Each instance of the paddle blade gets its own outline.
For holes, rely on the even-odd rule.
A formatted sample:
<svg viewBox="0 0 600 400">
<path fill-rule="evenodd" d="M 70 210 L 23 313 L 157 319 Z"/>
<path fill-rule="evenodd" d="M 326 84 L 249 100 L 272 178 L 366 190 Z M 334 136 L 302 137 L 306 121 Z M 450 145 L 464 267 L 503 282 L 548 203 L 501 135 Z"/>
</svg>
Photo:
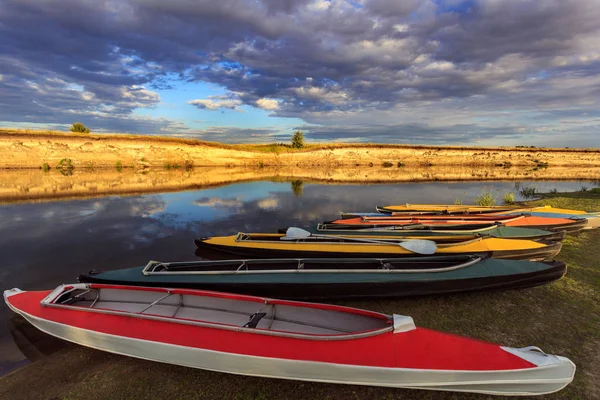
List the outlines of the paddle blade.
<svg viewBox="0 0 600 400">
<path fill-rule="evenodd" d="M 409 240 L 398 243 L 400 246 L 409 251 L 419 254 L 429 255 L 435 253 L 437 249 L 437 246 L 435 242 L 430 240 Z"/>
<path fill-rule="evenodd" d="M 291 227 L 286 230 L 286 237 L 289 238 L 297 239 L 302 238 L 306 238 L 311 236 L 311 233 L 303 229 L 295 227 Z"/>
</svg>

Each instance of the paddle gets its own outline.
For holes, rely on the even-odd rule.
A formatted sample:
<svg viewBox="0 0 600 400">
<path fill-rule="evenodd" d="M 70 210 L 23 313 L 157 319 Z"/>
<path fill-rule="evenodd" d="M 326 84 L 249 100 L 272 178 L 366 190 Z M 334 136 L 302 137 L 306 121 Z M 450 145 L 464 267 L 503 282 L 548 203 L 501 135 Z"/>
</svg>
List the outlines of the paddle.
<svg viewBox="0 0 600 400">
<path fill-rule="evenodd" d="M 436 253 L 437 247 L 435 241 L 425 240 L 419 240 L 407 239 L 409 240 L 404 240 L 398 243 L 399 246 L 409 251 L 419 254 L 425 254 L 427 255 Z M 295 227 L 291 227 L 287 229 L 285 236 L 280 239 L 289 240 L 301 239 L 311 237 L 340 239 L 340 236 L 322 235 L 315 235 L 303 229 Z M 385 241 L 372 240 L 359 238 L 354 238 L 343 236 L 342 239 L 361 242 L 384 244 L 393 244 Z"/>
</svg>

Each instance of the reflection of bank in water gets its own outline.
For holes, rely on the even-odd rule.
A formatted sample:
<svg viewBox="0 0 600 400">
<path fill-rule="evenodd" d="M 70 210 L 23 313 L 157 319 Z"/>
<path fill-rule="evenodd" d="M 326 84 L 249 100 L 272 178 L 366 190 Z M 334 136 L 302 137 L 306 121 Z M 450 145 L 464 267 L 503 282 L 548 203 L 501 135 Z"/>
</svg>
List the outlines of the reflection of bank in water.
<svg viewBox="0 0 600 400">
<path fill-rule="evenodd" d="M 280 166 L 259 168 L 249 167 L 199 167 L 188 170 L 158 168 L 141 170 L 129 169 L 74 169 L 72 175 L 65 176 L 55 169 L 45 172 L 41 170 L 3 170 L 0 176 L 0 203 L 21 202 L 77 198 L 94 198 L 111 195 L 133 195 L 203 189 L 217 187 L 235 183 L 261 181 L 288 182 L 294 195 L 298 197 L 302 195 L 307 183 L 330 184 L 369 184 L 382 183 L 491 181 L 530 180 L 583 180 L 600 179 L 600 167 L 575 167 L 565 168 L 557 167 L 534 171 L 523 167 L 508 168 L 487 168 L 467 166 L 436 166 L 424 168 L 395 167 L 385 168 L 376 165 L 372 167 L 325 167 L 305 168 Z"/>
<path fill-rule="evenodd" d="M 30 361 L 36 361 L 64 348 L 74 346 L 67 342 L 49 335 L 37 329 L 29 323 L 20 315 L 12 315 L 8 322 L 8 325 L 14 342 L 23 355 Z"/>
</svg>

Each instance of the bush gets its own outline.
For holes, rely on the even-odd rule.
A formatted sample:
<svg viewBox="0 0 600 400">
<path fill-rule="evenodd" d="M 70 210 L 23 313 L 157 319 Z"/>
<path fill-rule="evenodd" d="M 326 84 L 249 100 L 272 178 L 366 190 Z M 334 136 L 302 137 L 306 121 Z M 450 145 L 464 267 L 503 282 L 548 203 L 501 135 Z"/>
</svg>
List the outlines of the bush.
<svg viewBox="0 0 600 400">
<path fill-rule="evenodd" d="M 406 165 L 402 162 L 397 162 L 397 167 L 403 167 Z"/>
<path fill-rule="evenodd" d="M 387 162 L 385 162 L 382 164 L 384 168 L 385 167 L 388 168 L 388 167 L 392 167 L 393 165 L 393 163 L 391 162 L 385 161 Z"/>
<path fill-rule="evenodd" d="M 83 124 L 79 122 L 75 122 L 77 123 L 73 123 L 71 127 L 69 128 L 71 132 L 84 133 L 90 133 L 90 129 L 88 128 Z"/>
<path fill-rule="evenodd" d="M 164 168 L 168 170 L 173 169 L 178 169 L 180 168 L 180 164 L 176 163 L 177 162 L 173 163 L 167 162 L 164 164 Z"/>
<path fill-rule="evenodd" d="M 496 196 L 493 191 L 493 187 L 491 185 L 489 188 L 484 186 L 482 190 L 480 195 L 476 197 L 474 203 L 480 206 L 491 206 L 495 205 L 496 201 Z"/>
<path fill-rule="evenodd" d="M 116 168 L 118 172 L 121 172 L 123 168 L 122 162 L 121 161 L 117 161 L 116 164 Z"/>
<path fill-rule="evenodd" d="M 515 202 L 515 194 L 511 192 L 509 193 L 505 193 L 503 197 L 503 200 L 505 204 L 514 204 Z"/>
<path fill-rule="evenodd" d="M 64 158 L 60 160 L 57 166 L 57 169 L 66 170 L 72 170 L 73 168 L 72 162 L 71 159 L 65 158 Z"/>
<path fill-rule="evenodd" d="M 304 147 L 304 136 L 302 132 L 301 131 L 297 131 L 293 134 L 291 146 L 293 148 L 299 149 Z"/>
<path fill-rule="evenodd" d="M 73 167 L 71 159 L 66 158 L 62 158 L 59 162 L 56 168 L 61 174 L 65 176 L 69 176 L 73 174 Z"/>
<path fill-rule="evenodd" d="M 536 188 L 532 187 L 524 187 L 526 188 L 522 188 L 519 192 L 521 196 L 527 199 L 535 197 L 537 195 L 537 191 Z"/>
<path fill-rule="evenodd" d="M 44 172 L 48 172 L 50 169 L 50 167 L 48 163 L 43 163 L 42 168 L 42 169 Z"/>
</svg>

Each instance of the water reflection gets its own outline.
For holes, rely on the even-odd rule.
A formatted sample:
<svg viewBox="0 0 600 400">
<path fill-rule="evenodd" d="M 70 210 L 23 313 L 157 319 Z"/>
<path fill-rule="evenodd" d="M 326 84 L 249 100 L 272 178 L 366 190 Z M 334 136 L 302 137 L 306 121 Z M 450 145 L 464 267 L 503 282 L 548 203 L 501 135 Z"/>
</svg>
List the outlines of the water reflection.
<svg viewBox="0 0 600 400">
<path fill-rule="evenodd" d="M 59 284 L 74 281 L 79 274 L 93 269 L 108 270 L 145 264 L 149 260 L 180 261 L 195 258 L 193 239 L 200 236 L 227 235 L 242 231 L 272 231 L 289 226 L 308 227 L 320 221 L 334 218 L 341 211 L 373 211 L 376 205 L 411 203 L 453 203 L 457 197 L 470 204 L 484 185 L 493 187 L 501 197 L 506 192 L 514 192 L 518 201 L 520 188 L 533 186 L 539 192 L 580 190 L 581 183 L 564 181 L 522 182 L 516 188 L 514 182 L 432 182 L 428 183 L 328 185 L 295 180 L 291 182 L 261 181 L 200 190 L 129 197 L 106 197 L 98 199 L 5 205 L 0 207 L 0 236 L 2 240 L 0 250 L 0 290 L 16 287 L 28 290 L 50 289 Z M 25 357 L 15 344 L 6 323 L 0 326 L 0 375 L 24 363 Z M 0 309 L 0 320 L 8 321 L 10 313 L 3 305 Z"/>
<path fill-rule="evenodd" d="M 75 345 L 65 341 L 46 334 L 40 331 L 19 315 L 14 314 L 10 317 L 8 323 L 8 327 L 14 343 L 22 354 L 30 361 L 35 361 L 64 348 Z"/>
</svg>

